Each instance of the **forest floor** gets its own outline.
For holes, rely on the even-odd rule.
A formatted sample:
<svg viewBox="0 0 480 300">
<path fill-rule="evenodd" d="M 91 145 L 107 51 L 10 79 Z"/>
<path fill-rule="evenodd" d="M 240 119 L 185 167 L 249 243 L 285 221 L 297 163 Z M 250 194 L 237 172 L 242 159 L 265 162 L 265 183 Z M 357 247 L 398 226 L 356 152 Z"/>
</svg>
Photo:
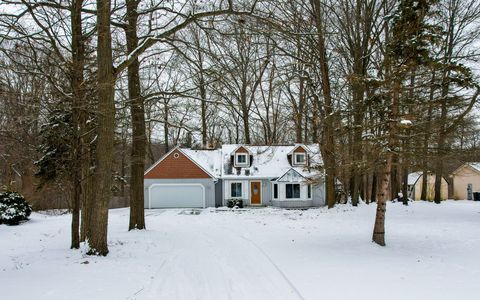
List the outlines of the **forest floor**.
<svg viewBox="0 0 480 300">
<path fill-rule="evenodd" d="M 146 211 L 147 230 L 127 232 L 129 209 L 115 209 L 110 211 L 109 228 L 109 255 L 105 257 L 85 256 L 85 249 L 69 250 L 70 215 L 52 215 L 44 213 L 33 213 L 31 220 L 19 226 L 0 225 L 0 294 L 3 299 L 340 299 L 480 299 L 480 202 L 464 201 L 446 201 L 439 205 L 423 202 L 415 202 L 406 207 L 399 203 L 389 203 L 387 207 L 386 232 L 386 248 L 370 242 L 376 206 L 363 204 L 356 208 L 346 205 L 340 205 L 333 209 L 286 210 L 267 208 L 232 211 L 228 210 L 205 209 L 196 215 L 180 209 Z"/>
</svg>

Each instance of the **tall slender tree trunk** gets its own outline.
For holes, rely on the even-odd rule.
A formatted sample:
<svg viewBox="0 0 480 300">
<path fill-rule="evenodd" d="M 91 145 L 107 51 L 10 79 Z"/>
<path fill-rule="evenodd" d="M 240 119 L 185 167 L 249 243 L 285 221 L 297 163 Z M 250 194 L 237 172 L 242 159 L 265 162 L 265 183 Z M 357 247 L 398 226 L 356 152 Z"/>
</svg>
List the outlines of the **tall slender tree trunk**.
<svg viewBox="0 0 480 300">
<path fill-rule="evenodd" d="M 392 104 L 391 102 L 388 130 L 388 148 L 386 149 L 385 158 L 383 165 L 382 176 L 381 181 L 377 195 L 377 206 L 375 222 L 372 239 L 376 243 L 382 246 L 385 246 L 385 223 L 386 203 L 389 196 L 389 190 L 394 152 L 396 147 L 396 136 L 397 120 L 399 107 L 399 95 L 401 86 L 400 82 L 396 81 L 393 83 L 392 100 Z"/>
<path fill-rule="evenodd" d="M 408 167 L 404 161 L 404 164 L 402 168 L 402 202 L 404 205 L 408 205 Z"/>
<path fill-rule="evenodd" d="M 294 112 L 295 117 L 295 121 L 296 143 L 302 143 L 303 141 L 302 134 L 303 136 L 303 118 L 306 114 L 304 107 L 305 105 L 304 84 L 304 79 L 300 77 L 299 90 L 299 101 L 297 109 Z"/>
<path fill-rule="evenodd" d="M 72 212 L 71 235 L 71 249 L 78 249 L 80 246 L 80 215 L 81 193 L 81 185 L 80 174 L 78 174 L 78 170 L 74 170 L 73 189 L 73 199 Z M 79 169 L 79 167 L 76 168 Z"/>
<path fill-rule="evenodd" d="M 84 83 L 84 76 L 85 54 L 82 27 L 82 20 L 81 11 L 84 0 L 73 0 L 71 8 L 72 50 L 71 81 L 71 85 L 73 93 L 72 112 L 75 141 L 74 142 L 74 162 L 72 183 L 73 185 L 73 200 L 72 213 L 71 236 L 71 249 L 78 249 L 80 246 L 80 210 L 82 194 L 82 179 L 83 141 L 82 134 L 85 120 L 84 116 L 85 112 L 84 108 L 85 104 L 84 89 L 82 86 Z"/>
<path fill-rule="evenodd" d="M 424 134 L 422 154 L 422 183 L 421 200 L 427 200 L 428 178 L 429 171 L 428 168 L 429 144 L 429 140 L 431 133 L 431 118 L 435 91 L 435 87 L 434 83 L 435 83 L 436 72 L 432 70 L 432 78 L 430 86 L 429 99 L 429 103 L 426 122 L 426 126 Z"/>
<path fill-rule="evenodd" d="M 251 142 L 250 132 L 249 115 L 249 110 L 247 102 L 246 91 L 246 84 L 244 84 L 244 86 L 243 90 L 241 94 L 241 104 L 242 118 L 244 130 L 244 139 L 246 144 L 250 144 Z"/>
<path fill-rule="evenodd" d="M 352 205 L 357 207 L 358 201 L 362 175 L 361 168 L 361 162 L 363 158 L 362 149 L 362 132 L 364 115 L 363 102 L 363 86 L 359 82 L 355 82 L 353 86 L 354 116 L 353 115 L 354 126 L 353 139 L 352 172 L 353 176 L 352 199 Z M 358 78 L 354 80 L 358 80 Z"/>
<path fill-rule="evenodd" d="M 98 69 L 97 74 L 98 112 L 97 123 L 98 127 L 97 138 L 97 144 L 95 154 L 96 162 L 94 188 L 97 195 L 95 203 L 92 212 L 91 228 L 87 239 L 90 247 L 89 254 L 106 256 L 108 253 L 107 234 L 108 220 L 108 206 L 111 196 L 112 172 L 112 168 L 114 137 L 115 110 L 114 95 L 114 89 L 115 79 L 113 67 L 110 20 L 111 8 L 111 4 L 110 0 L 97 0 L 97 30 L 98 34 L 97 47 L 97 65 Z"/>
<path fill-rule="evenodd" d="M 165 153 L 169 152 L 170 148 L 169 143 L 169 102 L 167 99 L 164 99 L 164 147 Z"/>
<path fill-rule="evenodd" d="M 136 229 L 145 229 L 144 204 L 144 196 L 143 175 L 145 168 L 146 144 L 146 133 L 145 118 L 144 99 L 141 93 L 140 77 L 139 74 L 140 64 L 137 57 L 128 67 L 128 85 L 132 126 L 131 172 L 130 181 L 130 215 L 129 230 Z M 126 28 L 127 48 L 128 53 L 132 52 L 138 47 L 137 24 L 138 16 L 137 9 L 139 0 L 127 0 L 127 24 Z"/>
<path fill-rule="evenodd" d="M 320 68 L 321 82 L 324 105 L 324 110 L 325 116 L 323 122 L 324 129 L 321 144 L 322 156 L 324 161 L 325 173 L 326 202 L 329 208 L 334 207 L 336 199 L 335 198 L 335 148 L 333 132 L 334 125 L 333 114 L 333 103 L 331 95 L 331 89 L 326 49 L 325 42 L 323 18 L 321 11 L 321 5 L 320 0 L 310 0 L 313 11 L 317 32 L 317 45 Z"/>
<path fill-rule="evenodd" d="M 200 95 L 202 100 L 201 101 L 201 117 L 202 129 L 201 127 L 202 133 L 202 145 L 205 149 L 208 145 L 207 126 L 207 101 L 206 96 L 207 98 L 205 83 L 204 78 L 202 73 L 200 76 Z"/>
</svg>

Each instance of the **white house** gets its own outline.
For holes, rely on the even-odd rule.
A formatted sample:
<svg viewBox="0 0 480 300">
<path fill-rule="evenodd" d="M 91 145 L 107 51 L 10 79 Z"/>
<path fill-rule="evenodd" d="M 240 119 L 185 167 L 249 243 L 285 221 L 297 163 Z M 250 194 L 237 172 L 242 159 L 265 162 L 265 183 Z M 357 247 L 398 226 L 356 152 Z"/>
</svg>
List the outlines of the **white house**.
<svg viewBox="0 0 480 300">
<path fill-rule="evenodd" d="M 176 147 L 164 156 L 145 172 L 144 180 L 145 184 L 145 207 L 150 208 L 175 207 L 209 207 L 226 205 L 228 200 L 242 200 L 245 206 L 266 205 L 290 208 L 320 206 L 325 204 L 323 172 L 320 151 L 317 144 L 308 145 L 298 144 L 286 146 L 259 146 L 227 144 L 220 149 L 212 150 L 195 150 Z"/>
</svg>

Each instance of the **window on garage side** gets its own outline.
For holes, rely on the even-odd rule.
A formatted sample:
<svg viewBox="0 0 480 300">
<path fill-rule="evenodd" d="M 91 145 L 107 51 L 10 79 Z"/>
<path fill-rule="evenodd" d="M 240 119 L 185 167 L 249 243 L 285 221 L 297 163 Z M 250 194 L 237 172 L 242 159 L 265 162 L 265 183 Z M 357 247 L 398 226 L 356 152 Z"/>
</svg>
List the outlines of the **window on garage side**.
<svg viewBox="0 0 480 300">
<path fill-rule="evenodd" d="M 231 198 L 241 198 L 242 196 L 242 183 L 240 182 L 233 182 L 235 183 L 231 183 L 231 190 L 230 188 L 231 194 Z"/>
<path fill-rule="evenodd" d="M 311 189 L 311 184 L 308 184 L 307 189 L 307 195 L 308 199 L 311 199 L 312 198 Z"/>
<path fill-rule="evenodd" d="M 300 198 L 300 184 L 287 184 L 285 185 L 286 189 L 286 198 L 289 199 L 296 199 Z"/>
<path fill-rule="evenodd" d="M 274 199 L 278 199 L 278 184 L 274 183 L 276 184 L 273 184 L 273 197 Z"/>
</svg>

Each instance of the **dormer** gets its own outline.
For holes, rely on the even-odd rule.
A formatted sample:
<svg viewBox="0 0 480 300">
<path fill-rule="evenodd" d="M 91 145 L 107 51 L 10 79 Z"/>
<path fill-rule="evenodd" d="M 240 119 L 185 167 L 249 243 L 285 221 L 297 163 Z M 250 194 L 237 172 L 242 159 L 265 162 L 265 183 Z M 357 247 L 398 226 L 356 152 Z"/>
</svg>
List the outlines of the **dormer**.
<svg viewBox="0 0 480 300">
<path fill-rule="evenodd" d="M 308 153 L 307 149 L 303 146 L 302 145 L 298 145 L 288 154 L 290 159 L 289 159 L 292 166 L 296 167 L 297 166 L 307 166 L 308 162 Z"/>
<path fill-rule="evenodd" d="M 240 146 L 232 153 L 233 159 L 233 163 L 234 167 L 239 168 L 246 168 L 250 167 L 251 156 L 251 152 L 246 148 L 244 146 Z"/>
</svg>

